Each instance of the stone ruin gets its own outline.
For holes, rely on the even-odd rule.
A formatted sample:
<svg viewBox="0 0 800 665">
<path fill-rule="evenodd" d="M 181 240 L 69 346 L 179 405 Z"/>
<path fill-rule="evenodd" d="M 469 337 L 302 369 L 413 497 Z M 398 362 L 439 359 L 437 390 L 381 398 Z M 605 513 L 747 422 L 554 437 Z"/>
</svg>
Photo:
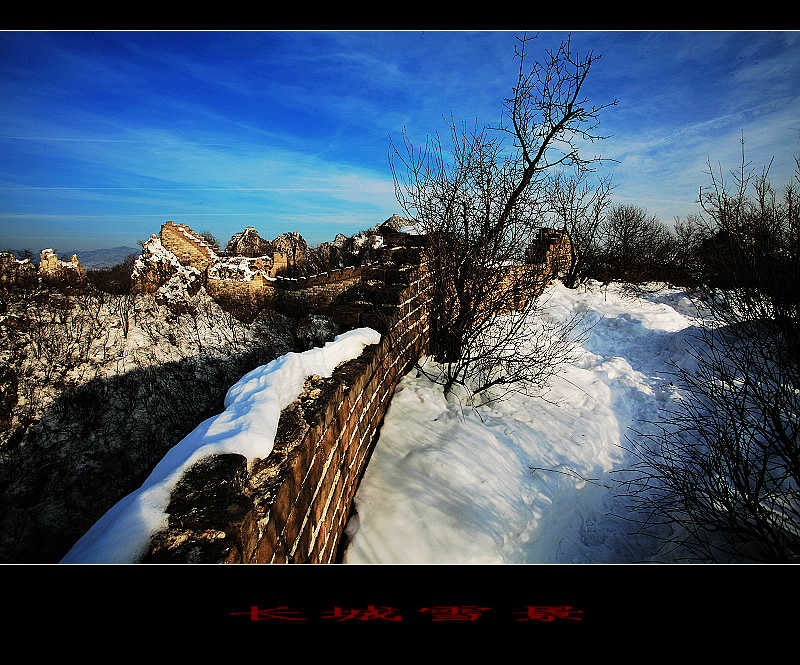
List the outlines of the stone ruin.
<svg viewBox="0 0 800 665">
<path fill-rule="evenodd" d="M 30 287 L 38 283 L 40 279 L 50 282 L 63 282 L 72 284 L 85 282 L 86 276 L 85 270 L 79 261 L 77 255 L 73 254 L 70 261 L 61 260 L 52 248 L 45 248 L 40 253 L 40 262 L 38 270 L 30 259 L 18 259 L 10 252 L 0 253 L 0 285 L 18 287 Z"/>
<path fill-rule="evenodd" d="M 40 276 L 50 278 L 83 281 L 86 276 L 85 270 L 81 265 L 76 254 L 73 254 L 69 262 L 60 260 L 52 248 L 48 248 L 41 251 L 40 256 L 39 272 Z"/>
<path fill-rule="evenodd" d="M 363 303 L 353 303 L 353 308 L 336 307 L 335 318 L 343 327 L 370 326 L 382 333 L 380 343 L 367 346 L 359 357 L 337 366 L 330 378 L 308 377 L 303 392 L 281 414 L 271 453 L 263 459 L 249 460 L 238 454 L 222 454 L 203 459 L 188 470 L 171 494 L 165 527 L 154 534 L 142 561 L 154 563 L 336 563 L 341 553 L 351 506 L 398 381 L 429 348 L 429 314 L 433 306 L 431 276 L 426 267 L 427 262 L 417 251 L 413 260 L 348 268 L 349 278 L 360 281 L 367 297 Z M 530 259 L 543 257 L 546 262 L 506 267 L 504 271 L 531 271 L 542 276 L 542 289 L 569 256 L 568 238 L 559 231 L 544 230 L 530 252 Z M 388 257 L 423 240 L 407 235 L 394 246 L 382 247 Z"/>
</svg>

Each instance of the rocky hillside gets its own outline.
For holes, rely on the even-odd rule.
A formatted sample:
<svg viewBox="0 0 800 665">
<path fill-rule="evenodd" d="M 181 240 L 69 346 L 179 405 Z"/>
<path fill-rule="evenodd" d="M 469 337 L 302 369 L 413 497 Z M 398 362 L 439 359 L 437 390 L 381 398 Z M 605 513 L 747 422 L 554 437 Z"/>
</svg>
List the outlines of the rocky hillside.
<svg viewBox="0 0 800 665">
<path fill-rule="evenodd" d="M 201 421 L 221 411 L 225 392 L 240 376 L 280 355 L 323 344 L 339 332 L 329 318 L 317 315 L 294 320 L 267 309 L 244 323 L 209 297 L 199 280 L 199 270 L 181 265 L 155 236 L 147 242 L 133 269 L 139 284 L 154 286 L 134 293 L 110 294 L 87 284 L 69 293 L 35 280 L 26 289 L 7 282 L 0 283 L 0 506 L 0 563 L 57 562 L 77 538 L 115 502 L 137 487 L 163 455 Z"/>
</svg>

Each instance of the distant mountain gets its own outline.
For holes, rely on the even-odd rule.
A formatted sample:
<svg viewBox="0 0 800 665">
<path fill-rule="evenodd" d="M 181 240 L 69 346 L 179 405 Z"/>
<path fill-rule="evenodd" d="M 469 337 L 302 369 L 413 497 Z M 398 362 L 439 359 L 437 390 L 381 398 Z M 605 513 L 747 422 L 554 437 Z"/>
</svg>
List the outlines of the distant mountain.
<svg viewBox="0 0 800 665">
<path fill-rule="evenodd" d="M 60 250 L 56 251 L 62 260 L 69 260 L 73 254 L 77 254 L 79 260 L 82 266 L 86 269 L 95 269 L 111 267 L 122 262 L 129 254 L 141 255 L 141 247 L 131 247 L 122 246 L 113 248 L 89 250 L 70 250 L 64 251 Z M 36 259 L 38 262 L 38 255 Z"/>
</svg>

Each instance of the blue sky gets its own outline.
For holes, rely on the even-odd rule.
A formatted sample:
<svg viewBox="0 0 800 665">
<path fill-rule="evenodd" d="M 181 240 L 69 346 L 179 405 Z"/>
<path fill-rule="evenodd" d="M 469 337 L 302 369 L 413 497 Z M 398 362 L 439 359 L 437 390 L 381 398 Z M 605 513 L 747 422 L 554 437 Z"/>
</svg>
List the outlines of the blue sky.
<svg viewBox="0 0 800 665">
<path fill-rule="evenodd" d="M 171 219 L 214 233 L 222 243 L 246 225 L 254 225 L 265 238 L 296 229 L 312 244 L 374 225 L 398 211 L 387 156 L 389 142 L 405 127 L 413 140 L 424 141 L 426 134 L 446 131 L 447 117 L 494 124 L 517 76 L 513 50 L 516 33 L 508 31 L 68 32 L 8 31 L 0 36 L 0 248 L 90 249 L 135 244 Z M 615 200 L 640 204 L 666 221 L 695 212 L 698 187 L 707 183 L 706 160 L 730 169 L 738 166 L 742 130 L 748 157 L 757 167 L 775 156 L 771 174 L 776 185 L 789 180 L 800 144 L 800 32 L 575 31 L 573 46 L 603 55 L 588 77 L 585 90 L 593 103 L 620 102 L 602 115 L 601 132 L 613 135 L 591 150 L 619 161 L 604 168 L 616 181 Z M 532 58 L 557 45 L 567 33 L 542 31 L 528 49 Z"/>
</svg>

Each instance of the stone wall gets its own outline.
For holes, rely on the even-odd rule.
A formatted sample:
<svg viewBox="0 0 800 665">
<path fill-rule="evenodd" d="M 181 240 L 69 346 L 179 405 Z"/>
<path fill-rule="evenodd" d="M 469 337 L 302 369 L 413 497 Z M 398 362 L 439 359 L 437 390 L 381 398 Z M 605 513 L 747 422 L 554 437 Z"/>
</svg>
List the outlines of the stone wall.
<svg viewBox="0 0 800 665">
<path fill-rule="evenodd" d="M 287 459 L 288 472 L 276 489 L 275 499 L 261 511 L 254 511 L 253 519 L 243 523 L 241 559 L 230 559 L 244 562 L 297 563 L 334 563 L 351 504 L 397 383 L 422 353 L 427 343 L 427 327 L 422 316 L 412 316 L 396 319 L 379 344 L 367 347 L 360 357 L 339 366 L 330 381 L 320 380 L 312 409 L 305 410 L 295 455 Z M 410 297 L 407 305 L 425 309 L 425 294 Z M 269 476 L 270 461 L 265 459 L 264 467 L 254 469 L 253 479 L 258 487 L 259 472 Z"/>
<path fill-rule="evenodd" d="M 231 299 L 242 302 L 259 303 L 266 303 L 285 314 L 296 316 L 303 316 L 310 313 L 326 311 L 341 294 L 363 282 L 364 265 L 330 271 L 307 277 L 292 278 L 279 276 L 271 278 L 256 273 L 250 280 L 227 279 L 208 276 L 206 288 L 210 296 L 218 300 Z"/>
<path fill-rule="evenodd" d="M 544 228 L 539 230 L 537 240 L 528 250 L 526 258 L 528 264 L 548 266 L 556 277 L 569 269 L 571 260 L 571 244 L 568 235 L 563 231 L 552 229 Z"/>
<path fill-rule="evenodd" d="M 382 328 L 381 343 L 367 347 L 360 357 L 339 366 L 330 378 L 310 377 L 300 398 L 282 412 L 272 453 L 266 459 L 256 460 L 242 482 L 233 479 L 241 476 L 244 459 L 230 461 L 230 480 L 216 476 L 212 482 L 219 488 L 239 487 L 235 497 L 227 496 L 222 503 L 239 506 L 240 510 L 213 509 L 221 502 L 217 493 L 206 494 L 204 503 L 192 502 L 191 512 L 218 517 L 204 522 L 201 529 L 188 525 L 185 514 L 169 514 L 169 529 L 156 535 L 146 561 L 160 562 L 325 563 L 333 563 L 353 499 L 395 387 L 427 347 L 427 313 L 430 302 L 428 276 L 423 267 L 410 267 L 398 272 L 390 314 L 377 316 L 372 312 L 363 312 L 366 322 Z M 209 478 L 198 478 L 197 487 L 209 487 Z M 173 496 L 176 506 L 182 502 Z"/>
<path fill-rule="evenodd" d="M 340 365 L 330 378 L 308 377 L 303 394 L 281 413 L 273 450 L 267 458 L 254 460 L 249 471 L 244 456 L 220 455 L 193 466 L 173 492 L 168 512 L 168 528 L 155 535 L 143 562 L 308 563 L 335 563 L 350 508 L 397 383 L 427 350 L 431 287 L 430 277 L 423 264 L 397 268 L 370 266 L 339 273 L 339 285 L 355 279 L 380 285 L 381 302 L 335 308 L 337 321 L 346 326 L 370 326 L 382 333 L 381 343 L 366 347 L 360 357 Z M 542 289 L 554 275 L 554 264 L 506 267 L 506 281 L 512 285 L 521 274 L 536 276 Z M 332 284 L 332 275 L 297 280 L 296 293 Z M 551 263 L 564 257 L 551 248 L 543 252 Z M 520 307 L 531 294 L 521 294 L 518 303 Z"/>
<path fill-rule="evenodd" d="M 69 262 L 60 260 L 55 252 L 50 248 L 42 250 L 40 254 L 40 262 L 38 270 L 40 276 L 49 279 L 72 281 L 83 281 L 86 277 L 84 269 L 79 262 L 77 255 L 73 254 Z"/>
<path fill-rule="evenodd" d="M 177 256 L 181 264 L 194 267 L 203 272 L 215 261 L 216 255 L 204 240 L 185 224 L 177 224 L 168 220 L 161 228 L 160 239 L 163 246 Z"/>
<path fill-rule="evenodd" d="M 274 301 L 276 290 L 272 283 L 259 275 L 250 280 L 221 279 L 209 277 L 205 286 L 209 295 L 216 300 L 221 300 L 226 298 L 246 302 L 256 302 L 261 296 L 268 302 Z"/>
</svg>

